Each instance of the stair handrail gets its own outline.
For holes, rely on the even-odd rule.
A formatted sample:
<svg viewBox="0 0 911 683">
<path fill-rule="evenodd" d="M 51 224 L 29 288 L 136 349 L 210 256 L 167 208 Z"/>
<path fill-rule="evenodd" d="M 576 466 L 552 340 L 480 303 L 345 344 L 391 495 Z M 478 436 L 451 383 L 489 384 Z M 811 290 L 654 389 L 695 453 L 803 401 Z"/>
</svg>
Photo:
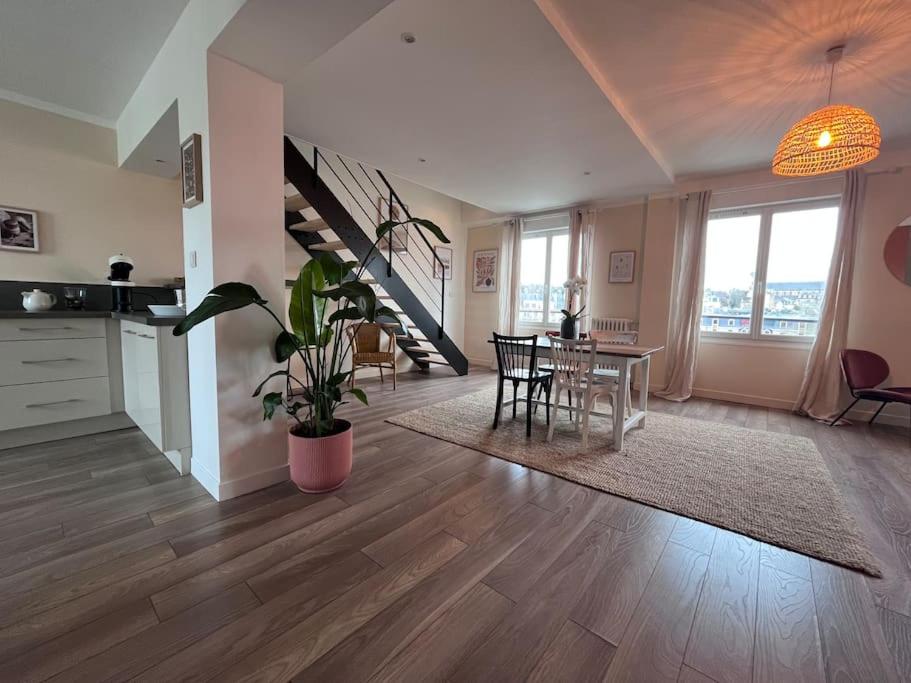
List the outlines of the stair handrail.
<svg viewBox="0 0 911 683">
<path fill-rule="evenodd" d="M 441 289 L 440 312 L 441 313 L 440 328 L 442 330 L 444 324 L 445 316 L 444 308 L 445 304 L 445 265 L 428 239 L 417 223 L 412 223 L 412 225 L 430 251 L 435 261 L 433 271 L 436 272 L 436 266 L 439 266 Z M 389 191 L 391 200 L 395 200 L 405 215 L 409 220 L 413 219 L 407 207 L 402 201 L 384 174 L 379 168 L 375 170 Z M 392 242 L 392 236 L 390 233 L 390 246 Z"/>
<path fill-rule="evenodd" d="M 439 310 L 438 335 L 442 339 L 445 319 L 445 265 L 417 222 L 404 225 L 406 235 L 411 233 L 410 228 L 414 228 L 423 244 L 430 253 L 432 260 L 419 248 L 400 253 L 398 261 L 400 266 L 426 294 L 430 305 Z M 408 220 L 414 220 L 412 215 L 389 181 L 380 169 L 373 169 L 387 189 L 389 194 L 382 191 L 362 163 L 352 159 L 366 178 L 377 192 L 382 203 L 387 203 L 384 195 L 388 196 L 389 215 L 391 219 L 393 205 L 397 206 Z M 330 160 L 321 149 L 313 145 L 313 158 L 315 175 L 319 176 L 318 161 L 320 157 L 332 174 L 373 228 L 378 226 L 371 213 L 366 210 L 351 185 L 343 179 Z M 341 155 L 333 152 L 371 208 L 377 208 L 370 194 Z M 387 257 L 387 274 L 391 276 L 395 267 L 394 230 L 388 234 L 389 246 Z M 439 291 L 440 302 L 435 301 L 437 287 L 431 284 L 429 290 L 425 282 L 436 280 L 436 271 L 441 272 Z M 423 259 L 430 268 L 430 274 L 415 257 L 413 251 L 419 251 Z M 418 271 L 417 275 L 405 259 L 403 254 L 407 254 Z"/>
</svg>

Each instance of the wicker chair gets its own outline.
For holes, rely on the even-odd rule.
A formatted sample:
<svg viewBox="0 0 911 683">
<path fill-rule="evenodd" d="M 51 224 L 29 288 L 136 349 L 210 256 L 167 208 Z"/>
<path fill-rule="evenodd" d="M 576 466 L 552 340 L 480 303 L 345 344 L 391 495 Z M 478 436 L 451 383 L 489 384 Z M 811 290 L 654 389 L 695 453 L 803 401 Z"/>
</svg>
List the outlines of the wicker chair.
<svg viewBox="0 0 911 683">
<path fill-rule="evenodd" d="M 349 326 L 346 330 L 352 345 L 352 367 L 349 382 L 351 387 L 355 387 L 355 372 L 358 367 L 375 367 L 379 368 L 381 382 L 384 382 L 383 369 L 392 369 L 393 391 L 396 387 L 396 348 L 394 335 L 387 332 L 384 325 L 377 323 L 360 323 Z M 382 340 L 385 334 L 386 340 Z"/>
</svg>

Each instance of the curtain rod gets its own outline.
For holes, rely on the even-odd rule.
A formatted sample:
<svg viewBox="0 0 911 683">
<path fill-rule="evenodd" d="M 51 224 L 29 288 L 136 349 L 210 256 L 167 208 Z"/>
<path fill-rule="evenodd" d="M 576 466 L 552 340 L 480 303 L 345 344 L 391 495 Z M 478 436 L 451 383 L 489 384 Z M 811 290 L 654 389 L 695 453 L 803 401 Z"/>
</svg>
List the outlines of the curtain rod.
<svg viewBox="0 0 911 683">
<path fill-rule="evenodd" d="M 840 180 L 837 176 L 829 178 L 814 177 L 776 181 L 764 183 L 713 190 L 713 195 L 722 195 L 758 189 L 763 189 L 792 186 L 809 183 L 816 183 Z M 887 174 L 897 174 L 902 172 L 906 168 L 911 167 L 911 165 L 902 165 L 865 173 L 866 177 Z"/>
</svg>

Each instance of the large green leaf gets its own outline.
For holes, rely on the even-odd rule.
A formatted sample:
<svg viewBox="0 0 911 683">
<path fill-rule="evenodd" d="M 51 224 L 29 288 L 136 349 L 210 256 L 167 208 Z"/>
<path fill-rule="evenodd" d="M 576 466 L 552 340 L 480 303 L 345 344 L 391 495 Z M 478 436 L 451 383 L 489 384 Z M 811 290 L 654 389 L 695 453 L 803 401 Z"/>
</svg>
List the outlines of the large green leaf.
<svg viewBox="0 0 911 683">
<path fill-rule="evenodd" d="M 302 267 L 292 289 L 291 300 L 289 306 L 289 319 L 293 330 L 306 346 L 316 345 L 317 337 L 317 327 L 325 309 L 325 299 L 317 297 L 317 293 L 324 289 L 326 282 L 321 263 L 317 260 L 311 260 Z"/>
<path fill-rule="evenodd" d="M 347 380 L 351 373 L 350 371 L 346 371 L 337 373 L 328 379 L 328 384 L 336 386 L 342 384 Z"/>
<path fill-rule="evenodd" d="M 383 318 L 390 318 L 399 323 L 399 318 L 397 312 L 393 309 L 389 307 L 385 306 L 378 306 L 375 311 L 375 315 L 376 319 Z"/>
<path fill-rule="evenodd" d="M 367 397 L 365 393 L 362 389 L 358 388 L 350 388 L 347 393 L 353 394 L 359 401 L 361 401 L 363 404 L 368 405 Z"/>
<path fill-rule="evenodd" d="M 362 318 L 360 310 L 355 306 L 351 306 L 343 309 L 338 309 L 329 316 L 328 322 L 331 324 L 339 320 L 358 320 Z"/>
<path fill-rule="evenodd" d="M 340 262 L 328 254 L 322 254 L 317 257 L 320 262 L 327 284 L 334 286 L 340 284 L 353 269 L 358 266 L 358 261 L 352 261 Z"/>
<path fill-rule="evenodd" d="M 262 400 L 264 412 L 263 420 L 270 419 L 273 417 L 276 408 L 282 405 L 282 394 L 279 392 L 272 392 L 264 395 Z"/>
<path fill-rule="evenodd" d="M 277 362 L 285 362 L 303 346 L 302 342 L 291 332 L 284 330 L 276 337 L 274 348 L 275 357 Z"/>
<path fill-rule="evenodd" d="M 173 336 L 181 336 L 185 334 L 197 325 L 219 314 L 245 307 L 254 303 L 259 303 L 263 300 L 249 297 L 230 297 L 209 293 L 196 308 L 189 312 L 186 316 L 173 330 Z"/>
<path fill-rule="evenodd" d="M 264 304 L 268 302 L 262 298 L 254 287 L 246 283 L 234 282 L 228 282 L 217 286 L 210 291 L 210 294 L 227 297 L 225 298 L 248 299 L 254 303 Z"/>
<path fill-rule="evenodd" d="M 449 245 L 450 241 L 446 236 L 442 229 L 430 220 L 417 218 L 413 218 L 403 221 L 396 221 L 390 220 L 382 222 L 377 228 L 376 233 L 378 238 L 384 236 L 399 226 L 410 224 L 415 224 L 429 231 L 442 243 Z"/>
<path fill-rule="evenodd" d="M 374 322 L 376 313 L 376 294 L 370 286 L 360 281 L 346 281 L 334 288 L 324 290 L 315 294 L 318 297 L 327 298 L 336 301 L 346 298 L 357 307 L 364 319 L 369 322 Z"/>
<path fill-rule="evenodd" d="M 272 379 L 279 376 L 283 376 L 287 377 L 289 373 L 285 370 L 280 370 L 272 373 L 258 385 L 254 392 L 253 391 L 252 397 L 257 397 L 261 392 L 266 383 Z"/>
</svg>

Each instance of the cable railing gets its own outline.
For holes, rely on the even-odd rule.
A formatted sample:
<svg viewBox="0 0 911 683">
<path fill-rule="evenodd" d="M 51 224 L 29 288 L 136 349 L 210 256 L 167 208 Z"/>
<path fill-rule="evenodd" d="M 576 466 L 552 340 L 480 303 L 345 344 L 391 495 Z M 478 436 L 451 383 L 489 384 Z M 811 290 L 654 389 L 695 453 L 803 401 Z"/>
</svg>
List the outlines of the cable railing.
<svg viewBox="0 0 911 683">
<path fill-rule="evenodd" d="M 403 202 L 384 174 L 377 169 L 369 169 L 360 162 L 344 158 L 333 152 L 325 152 L 313 146 L 313 168 L 321 178 L 336 181 L 329 184 L 342 189 L 344 196 L 333 190 L 340 201 L 347 205 L 349 213 L 369 237 L 374 238 L 376 229 L 382 222 L 390 219 L 400 221 L 412 219 L 408 206 Z M 445 312 L 445 264 L 420 226 L 411 223 L 395 228 L 380 245 L 387 262 L 387 276 L 398 275 L 422 302 L 438 324 L 438 335 L 442 338 Z"/>
</svg>

